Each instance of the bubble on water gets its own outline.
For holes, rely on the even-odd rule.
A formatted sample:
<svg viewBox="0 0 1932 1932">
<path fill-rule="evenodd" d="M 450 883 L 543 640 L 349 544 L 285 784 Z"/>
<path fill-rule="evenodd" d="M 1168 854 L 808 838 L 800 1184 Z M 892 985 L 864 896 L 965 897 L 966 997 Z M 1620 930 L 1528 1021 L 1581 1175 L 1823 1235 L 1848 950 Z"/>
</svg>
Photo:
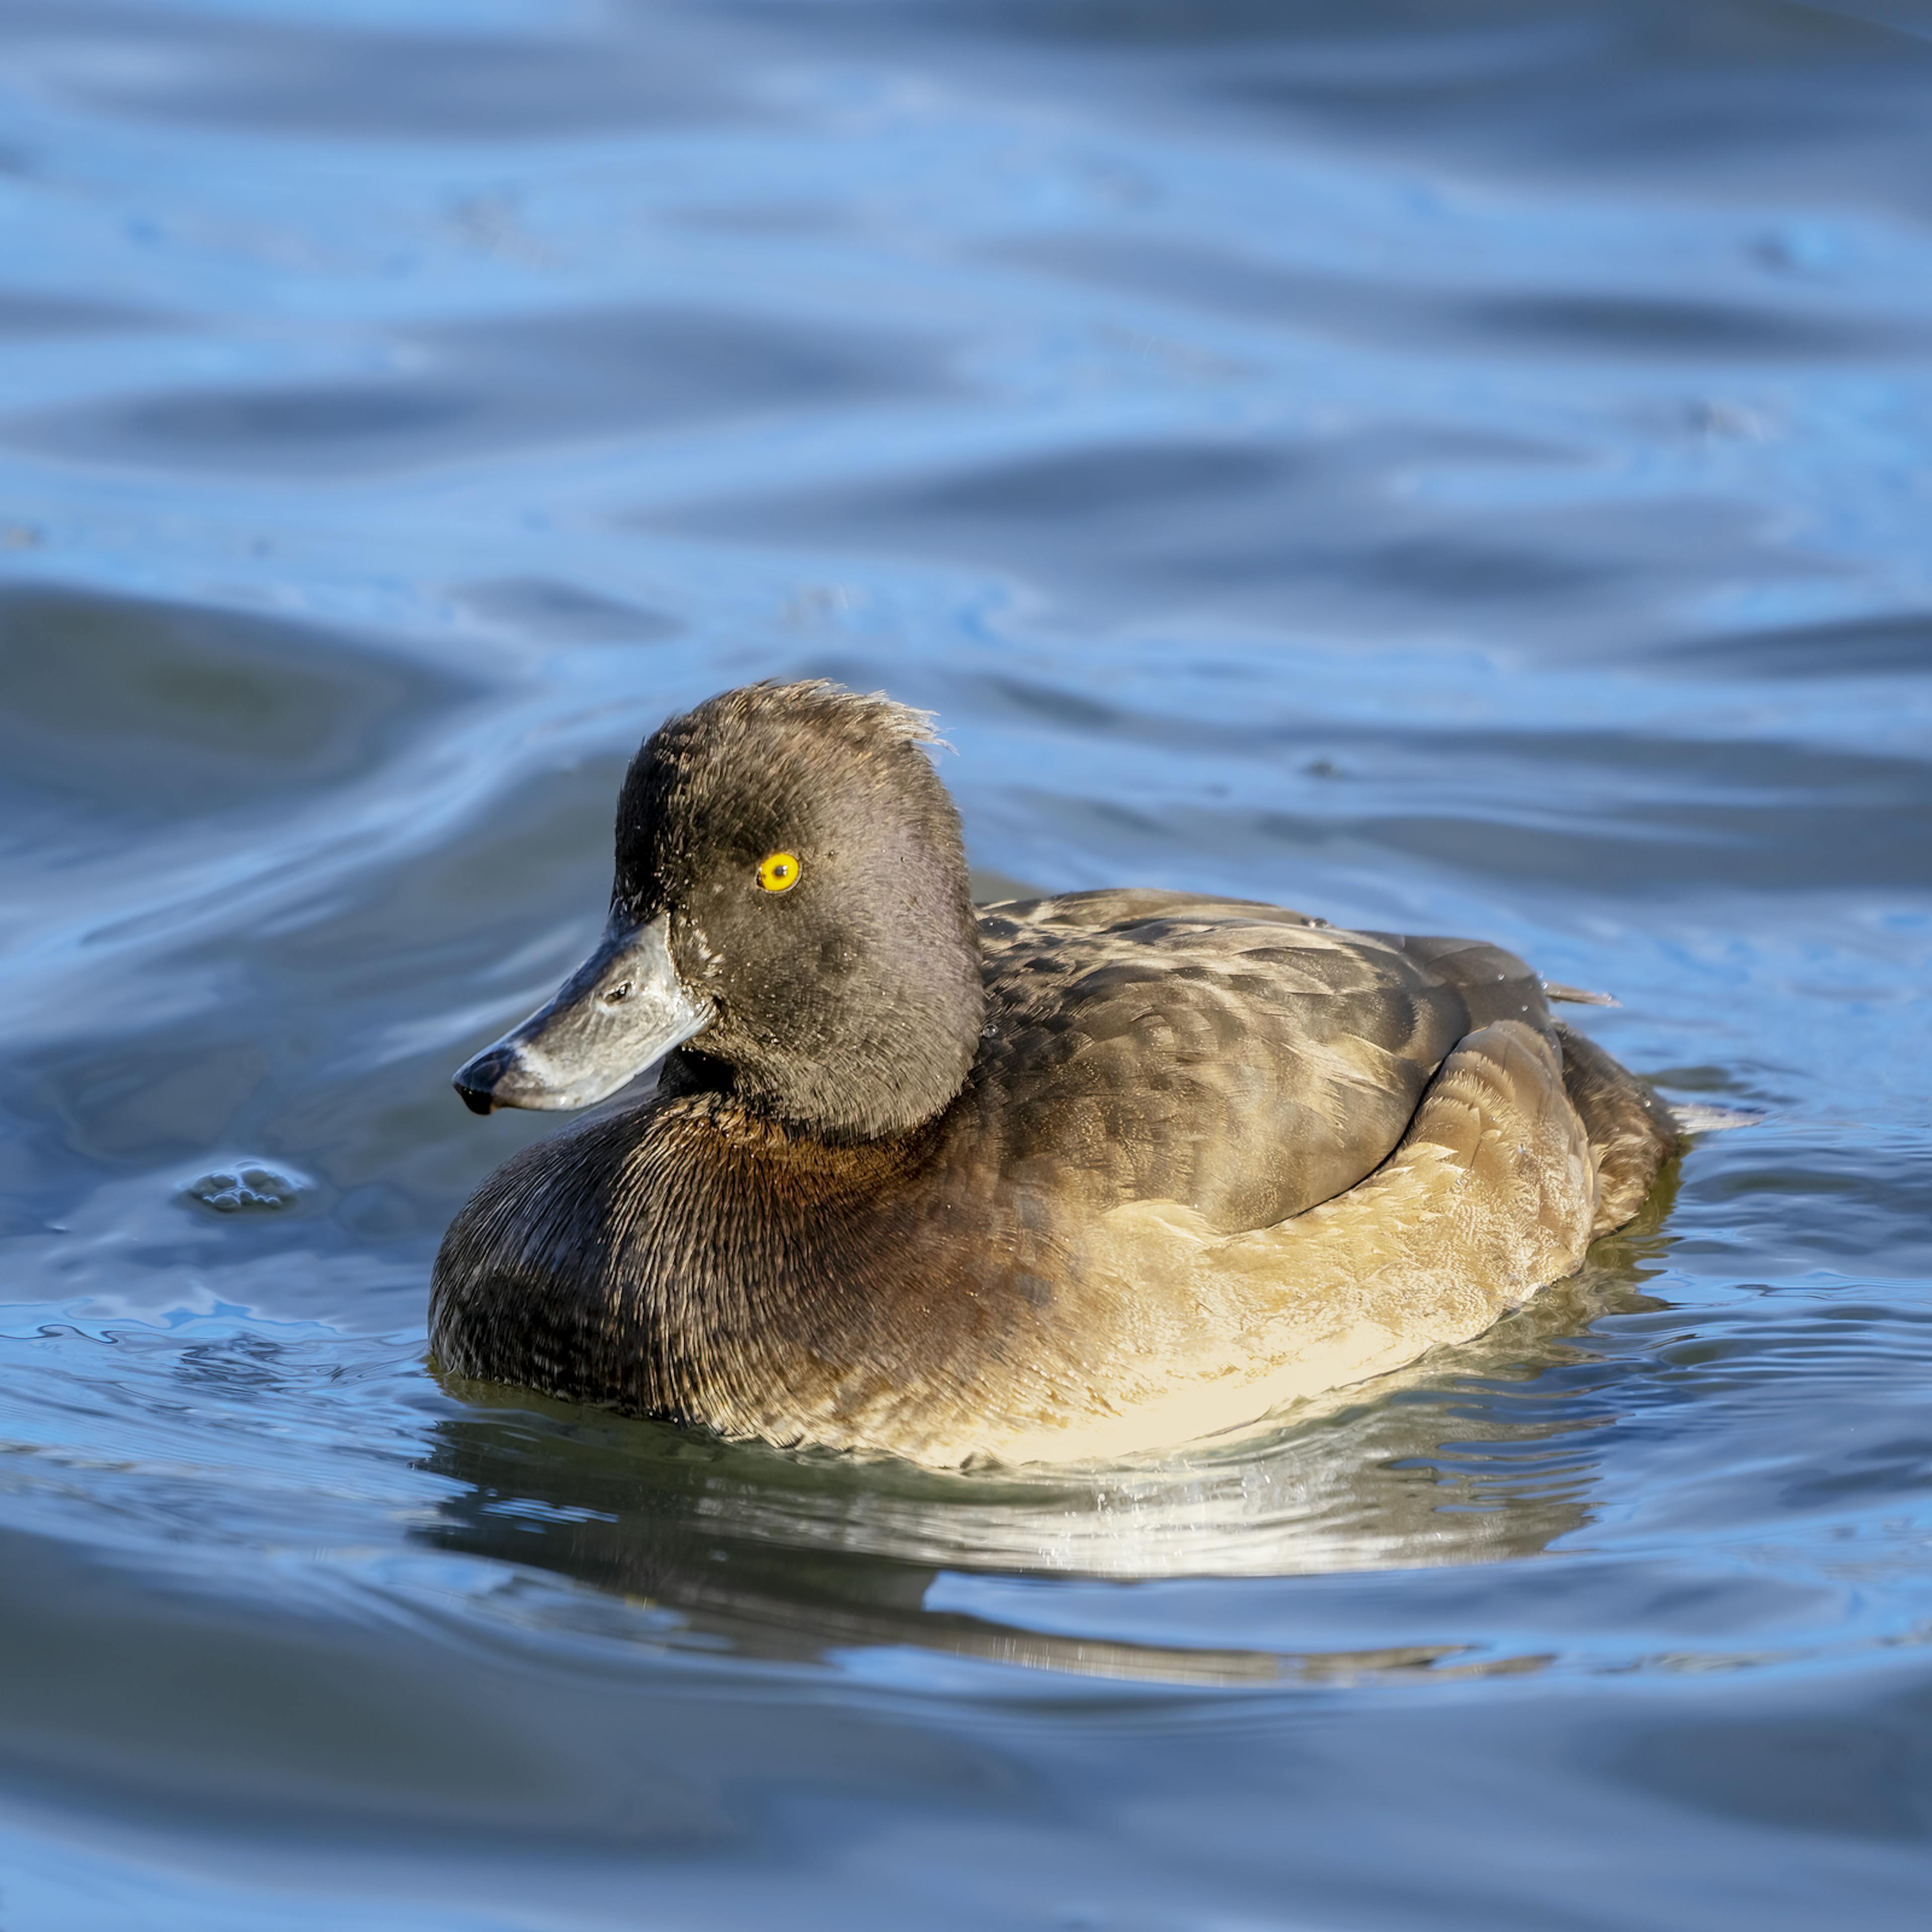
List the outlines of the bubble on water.
<svg viewBox="0 0 1932 1932">
<path fill-rule="evenodd" d="M 313 1184 L 305 1176 L 252 1159 L 242 1159 L 217 1168 L 184 1184 L 179 1192 L 185 1197 L 220 1214 L 280 1210 L 294 1205 Z"/>
</svg>

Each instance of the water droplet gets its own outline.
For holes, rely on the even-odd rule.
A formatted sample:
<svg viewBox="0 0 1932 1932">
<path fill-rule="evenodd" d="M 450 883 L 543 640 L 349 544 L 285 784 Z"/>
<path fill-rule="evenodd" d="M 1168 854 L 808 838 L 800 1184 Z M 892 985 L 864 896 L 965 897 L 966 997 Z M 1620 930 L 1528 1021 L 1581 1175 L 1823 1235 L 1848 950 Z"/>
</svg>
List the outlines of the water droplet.
<svg viewBox="0 0 1932 1932">
<path fill-rule="evenodd" d="M 306 1178 L 254 1160 L 241 1160 L 208 1172 L 187 1183 L 180 1192 L 213 1211 L 224 1214 L 278 1210 L 292 1205 L 310 1184 Z"/>
</svg>

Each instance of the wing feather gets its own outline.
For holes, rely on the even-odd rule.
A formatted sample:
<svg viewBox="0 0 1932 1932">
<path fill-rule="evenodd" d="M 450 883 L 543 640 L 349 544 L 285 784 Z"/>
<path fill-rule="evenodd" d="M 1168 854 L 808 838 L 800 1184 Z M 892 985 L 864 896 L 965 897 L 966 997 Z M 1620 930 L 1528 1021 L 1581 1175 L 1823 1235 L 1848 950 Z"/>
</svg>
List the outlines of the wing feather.
<svg viewBox="0 0 1932 1932">
<path fill-rule="evenodd" d="M 1268 1226 L 1353 1187 L 1389 1156 L 1410 1123 L 1426 1084 L 1460 1039 L 1482 1025 L 1508 1018 L 1547 1033 L 1550 1019 L 1539 981 L 1521 960 L 1481 942 L 1341 930 L 1286 908 L 1163 891 L 1086 892 L 987 908 L 981 915 L 992 1029 L 978 1075 L 982 1130 L 1004 1136 L 1010 1172 L 1074 1178 L 1098 1210 L 1137 1198 L 1174 1200 L 1226 1232 Z"/>
</svg>

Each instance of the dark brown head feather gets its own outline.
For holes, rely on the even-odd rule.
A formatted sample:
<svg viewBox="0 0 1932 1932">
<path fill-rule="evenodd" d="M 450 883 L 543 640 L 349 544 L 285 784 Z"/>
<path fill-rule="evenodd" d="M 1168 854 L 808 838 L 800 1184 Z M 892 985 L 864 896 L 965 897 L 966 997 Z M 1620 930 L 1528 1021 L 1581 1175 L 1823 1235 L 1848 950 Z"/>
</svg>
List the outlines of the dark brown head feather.
<svg viewBox="0 0 1932 1932">
<path fill-rule="evenodd" d="M 713 1001 L 718 1015 L 674 1077 L 725 1084 L 745 1103 L 829 1136 L 868 1137 L 904 1130 L 934 1115 L 958 1093 L 976 1052 L 983 1010 L 977 941 L 958 815 L 922 748 L 934 742 L 928 717 L 886 698 L 813 682 L 758 684 L 723 694 L 667 722 L 644 746 L 628 772 L 618 805 L 614 906 L 634 920 L 670 915 L 672 954 L 687 982 Z M 759 890 L 758 867 L 774 851 L 796 855 L 798 883 L 781 895 Z"/>
</svg>

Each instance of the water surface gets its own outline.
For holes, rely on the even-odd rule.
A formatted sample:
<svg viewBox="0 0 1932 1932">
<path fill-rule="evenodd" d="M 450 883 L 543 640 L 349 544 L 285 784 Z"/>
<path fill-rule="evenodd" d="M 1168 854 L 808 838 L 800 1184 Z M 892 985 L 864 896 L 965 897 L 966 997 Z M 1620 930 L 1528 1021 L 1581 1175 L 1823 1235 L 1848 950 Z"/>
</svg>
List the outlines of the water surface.
<svg viewBox="0 0 1932 1932">
<path fill-rule="evenodd" d="M 1306 6 L 1238 0 L 834 0 L 682 7 L 586 0 L 0 0 L 0 1923 L 28 1928 L 799 1927 L 1332 1928 L 1918 1928 L 1932 1898 L 1932 16 L 1911 2 Z M 1096 1474 L 946 1477 L 718 1444 L 525 1396 L 459 1400 L 423 1366 L 428 1261 L 466 1191 L 548 1122 L 464 1112 L 447 1074 L 553 984 L 599 927 L 614 784 L 636 740 L 668 710 L 748 676 L 826 674 L 935 708 L 984 890 L 1145 883 L 1276 899 L 1346 923 L 1481 934 L 1624 1003 L 1587 1025 L 1675 1096 L 1761 1112 L 1760 1126 L 1699 1141 L 1638 1222 L 1490 1335 L 1249 1440 Z"/>
</svg>

